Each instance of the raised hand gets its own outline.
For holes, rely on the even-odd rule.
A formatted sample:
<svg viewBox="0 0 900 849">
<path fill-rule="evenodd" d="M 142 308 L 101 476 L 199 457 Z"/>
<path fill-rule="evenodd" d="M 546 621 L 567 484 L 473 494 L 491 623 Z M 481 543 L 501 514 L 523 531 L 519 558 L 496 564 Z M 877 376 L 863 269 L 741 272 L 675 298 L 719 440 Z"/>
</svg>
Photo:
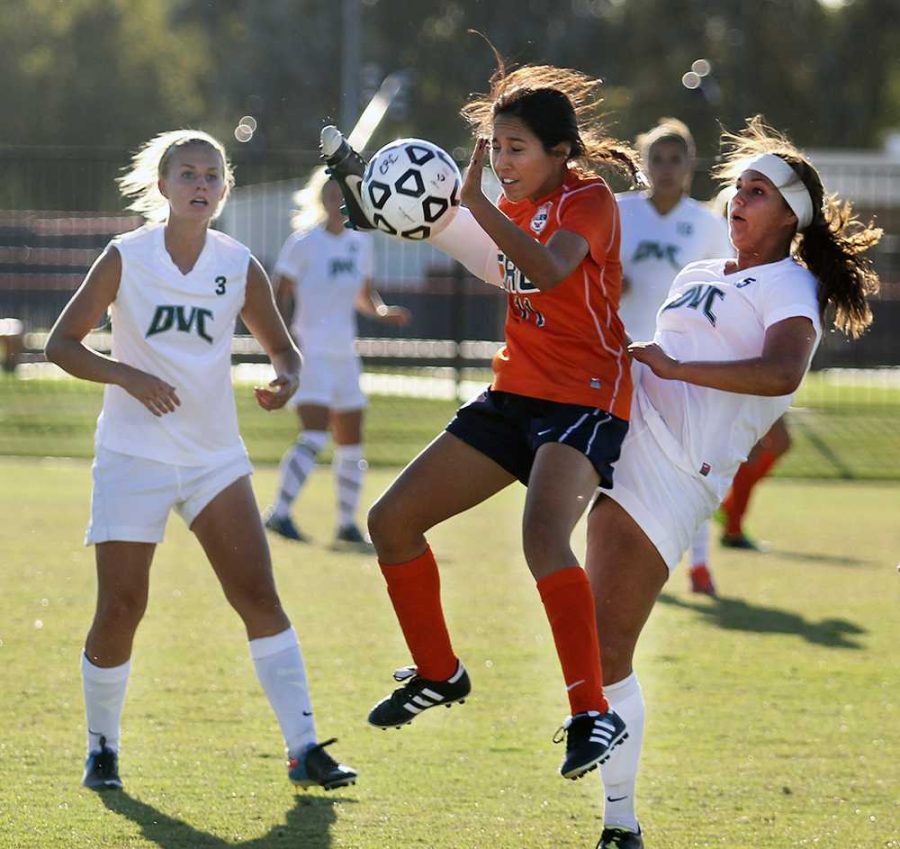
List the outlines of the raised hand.
<svg viewBox="0 0 900 849">
<path fill-rule="evenodd" d="M 460 199 L 462 204 L 470 208 L 479 202 L 486 200 L 482 190 L 482 176 L 487 155 L 489 142 L 487 138 L 479 137 L 476 141 L 460 192 Z"/>
</svg>

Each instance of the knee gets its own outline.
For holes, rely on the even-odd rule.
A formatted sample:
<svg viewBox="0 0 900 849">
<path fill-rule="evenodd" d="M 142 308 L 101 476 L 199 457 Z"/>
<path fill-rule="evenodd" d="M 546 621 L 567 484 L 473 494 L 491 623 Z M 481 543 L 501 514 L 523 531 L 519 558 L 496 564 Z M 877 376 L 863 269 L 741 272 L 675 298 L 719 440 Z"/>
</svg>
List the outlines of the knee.
<svg viewBox="0 0 900 849">
<path fill-rule="evenodd" d="M 562 533 L 555 522 L 548 521 L 546 517 L 528 517 L 523 526 L 523 551 L 529 567 L 534 573 L 536 569 L 543 571 L 542 566 L 549 565 L 556 567 L 575 565 L 566 561 L 570 556 L 570 543 L 567 535 Z"/>
<path fill-rule="evenodd" d="M 792 448 L 792 439 L 790 433 L 786 428 L 782 428 L 776 437 L 773 449 L 772 448 L 774 454 L 779 457 L 787 453 Z"/>
<path fill-rule="evenodd" d="M 401 534 L 405 524 L 399 510 L 397 510 L 390 500 L 382 497 L 370 508 L 367 518 L 368 530 L 373 543 L 379 551 L 395 542 Z"/>
<path fill-rule="evenodd" d="M 147 595 L 139 591 L 133 592 L 121 592 L 114 595 L 101 598 L 98 603 L 97 610 L 97 619 L 108 625 L 118 628 L 135 629 L 140 622 L 145 612 L 147 604 Z"/>
<path fill-rule="evenodd" d="M 223 587 L 226 597 L 231 605 L 240 613 L 247 611 L 260 611 L 268 609 L 280 609 L 280 601 L 273 580 L 261 580 L 255 578 L 236 582 L 232 581 Z"/>
</svg>

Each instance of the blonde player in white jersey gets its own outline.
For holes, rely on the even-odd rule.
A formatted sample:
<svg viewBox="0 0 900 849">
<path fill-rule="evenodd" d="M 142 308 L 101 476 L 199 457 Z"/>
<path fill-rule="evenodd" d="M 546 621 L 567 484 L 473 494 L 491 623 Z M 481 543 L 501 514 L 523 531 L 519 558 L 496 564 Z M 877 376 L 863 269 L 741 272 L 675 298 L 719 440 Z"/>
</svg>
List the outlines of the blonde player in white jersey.
<svg viewBox="0 0 900 849">
<path fill-rule="evenodd" d="M 395 326 L 405 326 L 411 315 L 404 307 L 386 305 L 373 287 L 373 250 L 372 235 L 345 228 L 341 211 L 342 197 L 338 184 L 329 179 L 321 191 L 323 221 L 312 229 L 298 230 L 287 239 L 276 262 L 274 281 L 278 306 L 305 357 L 299 389 L 290 402 L 298 412 L 300 434 L 281 460 L 278 497 L 265 516 L 266 527 L 290 540 L 309 541 L 292 520 L 291 509 L 328 440 L 329 429 L 335 442 L 333 465 L 338 511 L 335 543 L 368 548 L 372 547 L 357 525 L 356 517 L 366 465 L 362 448 L 362 424 L 367 400 L 360 387 L 361 364 L 355 349 L 356 311 Z"/>
<path fill-rule="evenodd" d="M 97 425 L 91 516 L 85 543 L 95 545 L 98 585 L 96 613 L 81 657 L 89 750 L 82 784 L 94 790 L 122 788 L 118 765 L 121 714 L 130 671 L 133 639 L 147 604 L 150 568 L 156 545 L 162 541 L 169 512 L 174 508 L 198 538 L 230 602 L 244 622 L 257 674 L 287 742 L 289 778 L 296 784 L 330 789 L 355 783 L 356 772 L 334 760 L 317 739 L 306 676 L 298 640 L 276 592 L 266 539 L 250 483 L 251 466 L 238 429 L 230 371 L 230 348 L 236 320 L 239 315 L 267 352 L 277 375 L 268 386 L 254 389 L 258 404 L 267 411 L 283 407 L 297 387 L 301 359 L 277 311 L 265 271 L 245 246 L 209 228 L 226 199 L 234 179 L 222 144 L 204 132 L 185 130 L 160 134 L 138 150 L 130 170 L 119 181 L 123 196 L 134 199 L 130 208 L 144 215 L 148 224 L 111 241 L 51 330 L 46 357 L 74 376 L 106 384 L 103 408 Z M 109 310 L 112 324 L 112 353 L 108 358 L 84 346 L 83 339 Z"/>
<path fill-rule="evenodd" d="M 645 166 L 650 185 L 649 190 L 617 194 L 622 228 L 621 254 L 623 269 L 623 293 L 619 309 L 619 314 L 632 341 L 651 341 L 655 333 L 657 312 L 665 299 L 675 275 L 687 264 L 704 259 L 733 256 L 733 252 L 724 218 L 689 196 L 695 161 L 695 143 L 688 127 L 676 118 L 660 118 L 655 128 L 637 137 L 637 145 Z M 715 595 L 715 587 L 709 567 L 709 522 L 703 522 L 692 541 L 689 579 L 693 592 Z"/>
<path fill-rule="evenodd" d="M 753 445 L 787 409 L 822 335 L 822 315 L 833 310 L 835 326 L 855 338 L 870 324 L 872 316 L 866 298 L 878 289 L 878 279 L 866 254 L 882 233 L 853 219 L 849 207 L 825 196 L 819 175 L 801 152 L 756 116 L 742 133 L 723 137 L 727 152 L 717 175 L 736 186 L 728 220 L 737 258 L 694 262 L 679 273 L 658 316 L 654 342 L 632 344 L 636 381 L 631 420 L 612 489 L 599 496 L 589 516 L 586 566 L 594 589 L 606 692 L 611 705 L 625 720 L 631 736 L 602 769 L 605 796 L 604 829 L 599 848 L 640 849 L 644 845 L 634 807 L 634 791 L 643 734 L 644 702 L 632 665 L 636 643 L 656 598 L 701 522 L 712 514 Z"/>
</svg>

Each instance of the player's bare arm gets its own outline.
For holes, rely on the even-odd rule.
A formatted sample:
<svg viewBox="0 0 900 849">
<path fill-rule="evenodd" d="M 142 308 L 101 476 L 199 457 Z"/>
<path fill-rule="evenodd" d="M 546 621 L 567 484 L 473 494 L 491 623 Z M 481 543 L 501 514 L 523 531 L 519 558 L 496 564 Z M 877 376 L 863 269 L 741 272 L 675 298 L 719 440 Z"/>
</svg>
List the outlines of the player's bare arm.
<svg viewBox="0 0 900 849">
<path fill-rule="evenodd" d="M 373 287 L 371 278 L 366 278 L 362 288 L 358 294 L 355 303 L 356 309 L 362 314 L 382 321 L 387 324 L 394 326 L 406 326 L 411 319 L 411 313 L 406 307 L 385 304 L 379 292 Z"/>
<path fill-rule="evenodd" d="M 481 188 L 481 179 L 489 142 L 481 137 L 476 143 L 460 193 L 461 202 L 467 206 L 478 223 L 497 245 L 516 265 L 532 284 L 542 291 L 550 290 L 567 278 L 588 254 L 589 246 L 584 238 L 570 231 L 560 230 L 552 236 L 546 245 L 541 244 L 507 218 L 484 194 Z"/>
<path fill-rule="evenodd" d="M 795 391 L 801 383 L 814 348 L 816 336 L 812 321 L 805 317 L 797 316 L 775 323 L 767 330 L 762 353 L 759 357 L 736 361 L 680 362 L 666 354 L 656 343 L 638 343 L 630 346 L 629 351 L 633 358 L 648 365 L 657 376 L 736 393 L 771 397 L 787 395 Z"/>
<path fill-rule="evenodd" d="M 117 295 L 121 274 L 121 258 L 117 250 L 111 246 L 94 263 L 81 286 L 58 318 L 48 338 L 45 350 L 46 357 L 75 377 L 101 383 L 118 385 L 143 404 L 149 411 L 158 416 L 173 412 L 180 403 L 175 387 L 156 377 L 91 349 L 83 344 L 83 340 L 100 321 Z"/>
<path fill-rule="evenodd" d="M 296 283 L 291 278 L 283 274 L 279 273 L 274 276 L 272 283 L 274 289 L 276 306 L 286 326 L 290 325 L 292 318 L 297 307 L 295 289 L 296 291 Z"/>
<path fill-rule="evenodd" d="M 297 389 L 302 359 L 292 340 L 276 305 L 272 287 L 264 270 L 256 258 L 251 257 L 248 273 L 245 300 L 241 316 L 245 324 L 264 349 L 276 372 L 276 376 L 267 387 L 254 387 L 254 393 L 258 403 L 263 409 L 270 410 L 281 409 Z"/>
</svg>

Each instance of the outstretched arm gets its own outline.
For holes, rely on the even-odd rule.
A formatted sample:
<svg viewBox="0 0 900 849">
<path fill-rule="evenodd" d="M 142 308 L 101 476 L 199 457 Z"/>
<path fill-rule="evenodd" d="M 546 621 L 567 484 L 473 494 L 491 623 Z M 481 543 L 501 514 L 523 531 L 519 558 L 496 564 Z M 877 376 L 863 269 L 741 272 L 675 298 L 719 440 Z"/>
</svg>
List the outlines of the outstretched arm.
<svg viewBox="0 0 900 849">
<path fill-rule="evenodd" d="M 255 257 L 251 257 L 248 273 L 245 301 L 241 316 L 245 324 L 264 349 L 275 370 L 276 376 L 267 387 L 254 387 L 254 393 L 258 403 L 263 409 L 274 410 L 283 407 L 297 389 L 302 360 L 299 352 L 291 339 L 283 320 L 276 306 L 271 285 L 265 271 Z"/>
</svg>

